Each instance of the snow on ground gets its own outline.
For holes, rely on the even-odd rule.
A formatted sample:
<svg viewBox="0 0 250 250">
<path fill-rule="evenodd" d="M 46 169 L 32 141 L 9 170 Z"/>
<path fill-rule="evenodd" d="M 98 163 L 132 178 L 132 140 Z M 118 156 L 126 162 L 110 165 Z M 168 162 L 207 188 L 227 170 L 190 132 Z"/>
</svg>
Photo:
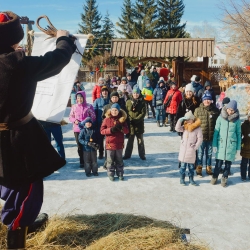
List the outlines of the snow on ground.
<svg viewBox="0 0 250 250">
<path fill-rule="evenodd" d="M 145 135 L 146 161 L 142 161 L 138 156 L 137 145 L 135 141 L 132 159 L 125 160 L 125 180 L 112 182 L 108 179 L 105 171 L 102 167 L 104 160 L 98 160 L 100 176 L 87 178 L 83 170 L 79 168 L 77 151 L 71 123 L 63 127 L 63 132 L 67 161 L 66 166 L 44 180 L 44 202 L 42 210 L 51 216 L 56 214 L 61 215 L 69 214 L 128 213 L 149 216 L 157 219 L 171 221 L 182 227 L 191 229 L 191 239 L 198 239 L 207 243 L 212 249 L 221 250 L 244 250 L 250 249 L 249 237 L 250 229 L 250 219 L 249 214 L 250 204 L 248 200 L 250 183 L 242 183 L 239 174 L 239 159 L 232 166 L 233 175 L 229 177 L 229 185 L 226 189 L 218 185 L 212 186 L 209 182 L 212 177 L 206 175 L 202 178 L 194 177 L 199 186 L 195 187 L 190 185 L 184 187 L 179 184 L 178 157 L 180 138 L 176 133 L 170 133 L 168 127 L 157 127 L 153 118 L 145 120 Z M 90 102 L 91 84 L 86 84 L 86 91 Z M 65 121 L 70 113 L 68 107 L 65 116 Z"/>
</svg>

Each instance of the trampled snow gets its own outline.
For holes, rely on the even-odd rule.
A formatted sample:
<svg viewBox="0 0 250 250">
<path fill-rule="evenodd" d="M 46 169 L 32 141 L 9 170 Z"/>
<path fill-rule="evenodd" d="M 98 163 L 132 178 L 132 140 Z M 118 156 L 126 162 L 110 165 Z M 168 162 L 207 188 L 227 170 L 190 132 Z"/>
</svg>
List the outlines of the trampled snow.
<svg viewBox="0 0 250 250">
<path fill-rule="evenodd" d="M 67 165 L 44 180 L 44 203 L 41 211 L 51 215 L 81 214 L 114 213 L 131 213 L 137 215 L 143 215 L 172 222 L 181 227 L 191 229 L 191 240 L 200 240 L 206 242 L 211 249 L 222 250 L 245 250 L 250 249 L 249 235 L 250 231 L 250 205 L 249 198 L 250 182 L 242 182 L 240 176 L 240 159 L 234 162 L 231 170 L 233 175 L 229 176 L 227 189 L 220 186 L 220 174 L 219 179 L 219 184 L 213 186 L 209 183 L 211 178 L 205 172 L 203 167 L 203 178 L 198 178 L 195 174 L 195 180 L 199 186 L 180 186 L 179 181 L 178 156 L 180 137 L 175 133 L 169 132 L 169 127 L 157 127 L 154 119 L 145 119 L 145 132 L 144 136 L 147 161 L 141 160 L 138 156 L 137 143 L 135 139 L 133 155 L 131 159 L 125 161 L 125 180 L 111 182 L 108 178 L 106 172 L 102 167 L 104 160 L 98 160 L 99 172 L 99 177 L 86 177 L 84 171 L 79 166 L 78 154 L 71 123 L 63 127 L 63 134 L 67 160 Z M 88 83 L 85 86 L 89 101 L 91 104 L 91 89 L 94 84 Z M 67 122 L 70 108 L 66 109 L 65 119 Z"/>
</svg>

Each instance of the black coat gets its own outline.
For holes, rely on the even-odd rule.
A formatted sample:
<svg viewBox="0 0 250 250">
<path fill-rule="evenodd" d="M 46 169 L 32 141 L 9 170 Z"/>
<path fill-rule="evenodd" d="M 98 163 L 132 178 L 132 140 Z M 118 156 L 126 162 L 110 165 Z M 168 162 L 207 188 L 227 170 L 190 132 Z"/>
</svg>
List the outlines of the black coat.
<svg viewBox="0 0 250 250">
<path fill-rule="evenodd" d="M 43 56 L 37 57 L 25 56 L 24 52 L 18 51 L 9 51 L 0 54 L 0 123 L 7 123 L 19 120 L 28 114 L 31 110 L 36 89 L 37 82 L 58 74 L 69 61 L 75 50 L 75 46 L 69 38 L 65 37 L 60 37 L 57 41 L 56 49 L 52 52 L 48 52 Z M 65 160 L 61 158 L 52 146 L 45 132 L 39 122 L 33 117 L 28 123 L 13 129 L 9 130 L 0 131 L 0 184 L 9 187 L 20 186 L 27 183 L 31 183 L 35 181 L 51 174 L 58 169 L 65 165 Z"/>
<path fill-rule="evenodd" d="M 184 115 L 189 111 L 192 111 L 193 115 L 195 110 L 195 109 L 199 107 L 200 105 L 200 101 L 198 97 L 194 97 L 196 103 L 194 103 L 193 98 L 189 99 L 186 98 L 184 93 L 183 99 L 179 105 L 177 110 L 176 117 L 176 121 L 175 121 L 177 124 L 178 119 L 185 116 Z"/>
</svg>

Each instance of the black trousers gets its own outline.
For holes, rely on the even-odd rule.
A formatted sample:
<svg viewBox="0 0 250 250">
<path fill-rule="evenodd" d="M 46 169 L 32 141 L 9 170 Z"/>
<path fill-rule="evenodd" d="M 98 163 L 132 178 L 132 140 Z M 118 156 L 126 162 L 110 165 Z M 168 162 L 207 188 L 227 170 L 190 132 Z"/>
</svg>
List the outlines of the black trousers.
<svg viewBox="0 0 250 250">
<path fill-rule="evenodd" d="M 83 146 L 80 142 L 79 144 L 79 140 L 78 138 L 80 133 L 78 132 L 74 132 L 75 138 L 77 145 L 78 149 L 77 149 L 80 160 L 80 164 L 84 164 L 83 155 Z"/>
<path fill-rule="evenodd" d="M 84 164 L 85 172 L 86 174 L 90 174 L 92 171 L 92 173 L 96 173 L 98 172 L 97 155 L 97 151 L 84 151 L 83 154 Z"/>
<path fill-rule="evenodd" d="M 127 157 L 131 157 L 133 149 L 133 147 L 135 135 L 137 139 L 138 149 L 139 154 L 140 158 L 145 157 L 145 148 L 144 143 L 143 134 L 138 134 L 134 135 L 136 134 L 131 135 L 130 133 L 126 147 L 125 154 L 124 156 Z"/>
<path fill-rule="evenodd" d="M 175 130 L 175 122 L 176 114 L 169 114 L 169 118 L 170 128 L 171 130 Z"/>
<path fill-rule="evenodd" d="M 223 164 L 223 160 L 216 159 L 216 162 L 213 174 L 213 178 L 218 178 L 219 174 Z M 223 174 L 223 177 L 228 178 L 228 174 L 229 175 L 232 162 L 231 161 L 227 161 L 226 159 L 225 164 L 225 166 Z"/>
<path fill-rule="evenodd" d="M 149 116 L 149 105 L 150 107 L 153 115 L 155 118 L 155 111 L 153 106 L 152 105 L 152 100 L 150 101 L 145 101 L 146 107 L 146 115 Z"/>
<path fill-rule="evenodd" d="M 246 179 L 247 172 L 248 170 L 248 176 L 250 179 L 250 159 L 248 158 L 246 158 L 242 157 L 240 168 L 241 172 L 241 178 Z"/>
</svg>

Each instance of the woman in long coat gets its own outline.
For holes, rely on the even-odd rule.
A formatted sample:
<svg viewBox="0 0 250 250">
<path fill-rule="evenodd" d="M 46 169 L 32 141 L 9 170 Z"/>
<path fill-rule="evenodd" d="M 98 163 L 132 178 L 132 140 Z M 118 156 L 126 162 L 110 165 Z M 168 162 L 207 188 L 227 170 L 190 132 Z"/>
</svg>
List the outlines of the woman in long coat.
<svg viewBox="0 0 250 250">
<path fill-rule="evenodd" d="M 216 184 L 218 176 L 220 172 L 223 161 L 225 161 L 225 167 L 221 181 L 221 185 L 226 188 L 227 184 L 228 174 L 229 174 L 232 162 L 235 160 L 236 154 L 240 154 L 241 144 L 241 124 L 239 112 L 237 108 L 237 103 L 235 100 L 231 100 L 227 105 L 222 108 L 221 114 L 218 118 L 216 122 L 213 139 L 213 150 L 216 155 L 216 163 L 212 179 L 210 184 Z"/>
<path fill-rule="evenodd" d="M 0 14 L 0 57 L 0 167 L 0 198 L 5 200 L 1 217 L 3 223 L 8 226 L 7 241 L 7 249 L 14 249 L 25 248 L 27 226 L 31 225 L 35 220 L 41 208 L 43 199 L 43 183 L 42 179 L 62 167 L 66 163 L 64 159 L 59 156 L 51 144 L 40 124 L 32 114 L 31 110 L 36 89 L 37 82 L 58 74 L 68 63 L 76 48 L 72 40 L 68 38 L 68 32 L 64 31 L 57 31 L 56 50 L 47 53 L 43 56 L 37 57 L 25 56 L 24 51 L 15 51 L 19 43 L 23 38 L 24 34 L 20 22 L 19 17 L 13 13 L 8 11 Z"/>
</svg>

